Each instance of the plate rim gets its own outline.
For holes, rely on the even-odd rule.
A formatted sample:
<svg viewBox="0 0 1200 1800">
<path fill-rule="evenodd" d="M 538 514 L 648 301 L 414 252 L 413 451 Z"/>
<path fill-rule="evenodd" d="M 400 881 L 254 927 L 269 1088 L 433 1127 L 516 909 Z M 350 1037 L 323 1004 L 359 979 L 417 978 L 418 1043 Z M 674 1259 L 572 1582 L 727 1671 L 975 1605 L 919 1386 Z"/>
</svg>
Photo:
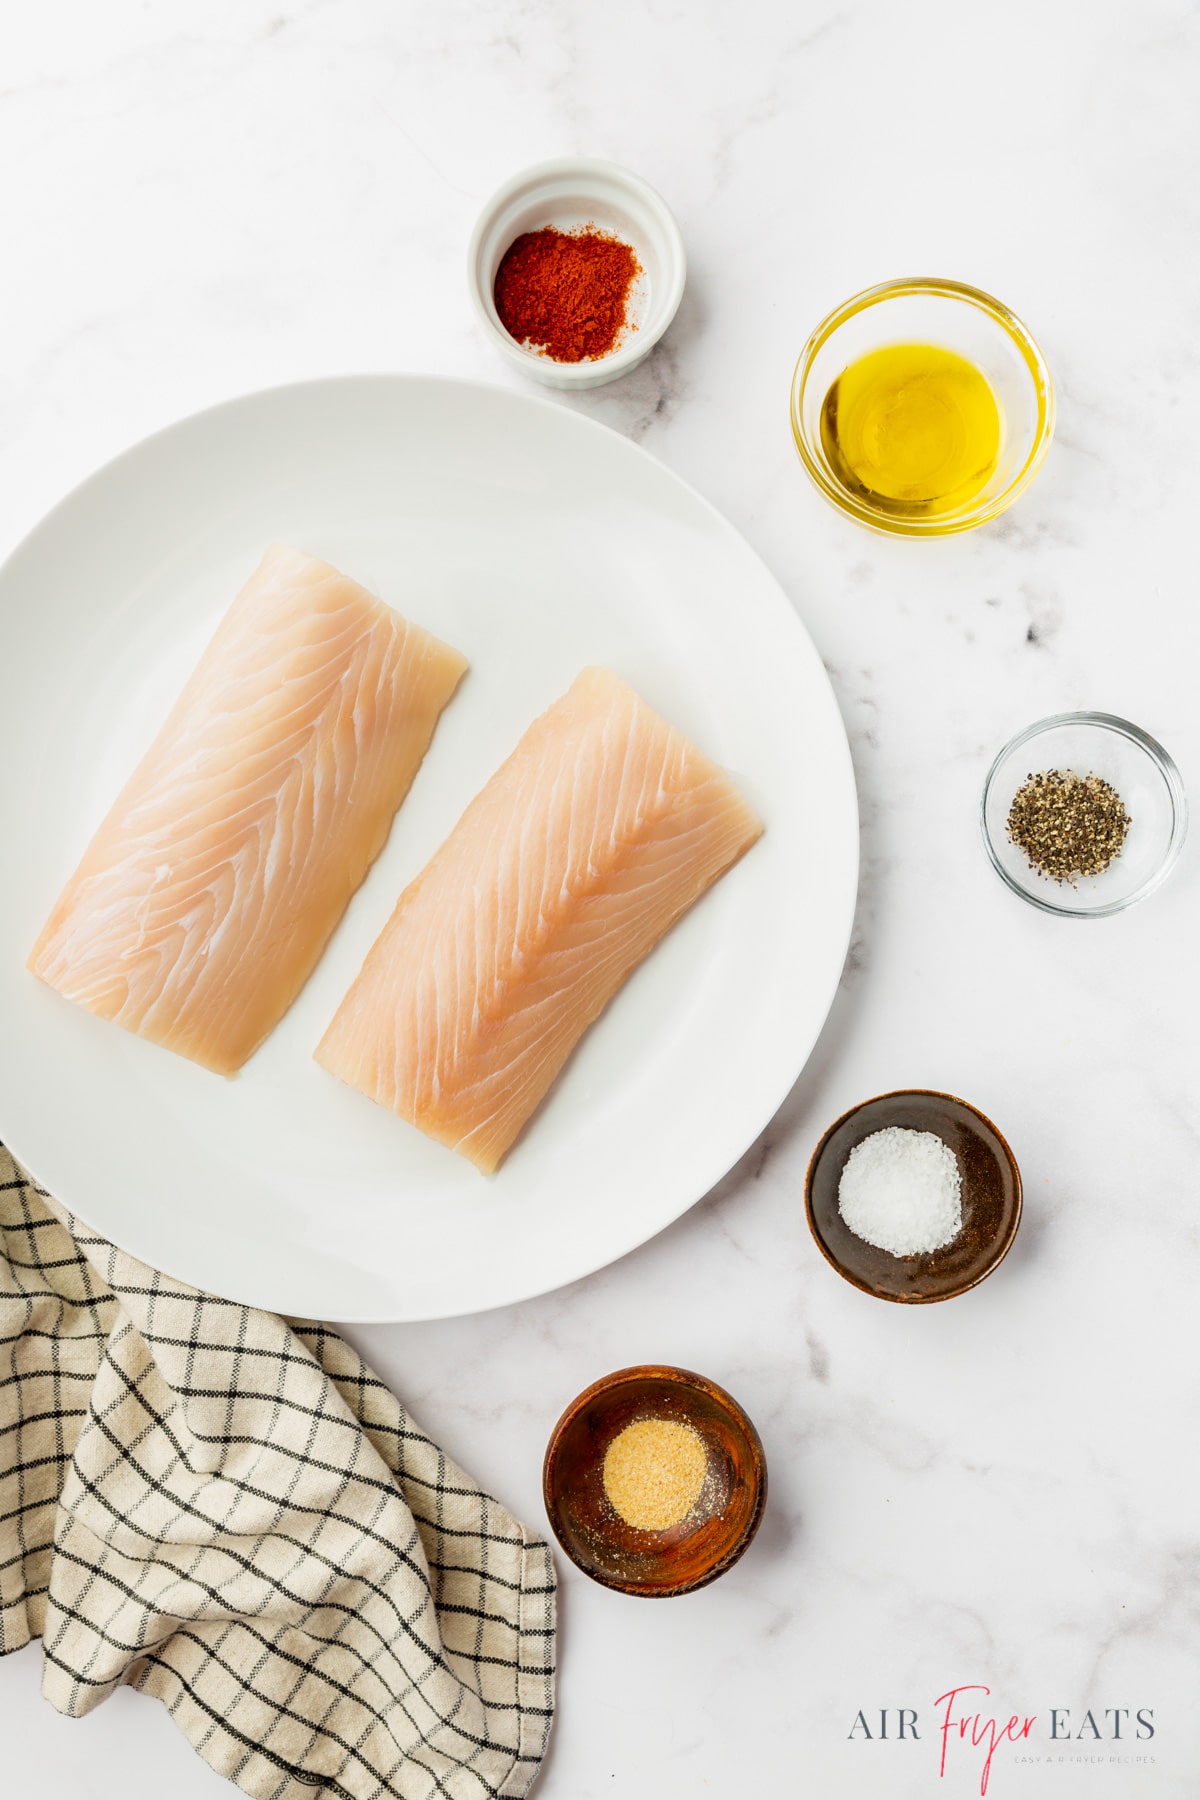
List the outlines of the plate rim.
<svg viewBox="0 0 1200 1800">
<path fill-rule="evenodd" d="M 672 1217 L 606 1251 L 599 1262 L 586 1250 L 582 1263 L 548 1284 L 538 1275 L 529 1286 L 486 1303 L 447 1310 L 442 1306 L 383 1313 L 369 1307 L 336 1313 L 338 1321 L 350 1324 L 425 1323 L 498 1311 L 558 1291 L 616 1264 L 676 1224 L 725 1178 L 762 1136 L 803 1074 L 825 1027 L 844 972 L 854 928 L 861 875 L 860 811 L 856 777 L 845 722 L 831 678 L 810 631 L 769 564 L 748 537 L 705 494 L 635 439 L 554 396 L 531 393 L 465 376 L 416 371 L 386 370 L 332 373 L 259 387 L 225 397 L 170 421 L 125 446 L 78 481 L 31 526 L 0 563 L 0 591 L 15 565 L 52 534 L 59 518 L 120 467 L 145 452 L 154 444 L 220 414 L 320 392 L 385 387 L 453 388 L 572 421 L 570 427 L 616 442 L 701 509 L 718 532 L 756 562 L 772 594 L 772 607 L 809 652 L 838 725 L 843 777 L 852 826 L 846 867 L 848 899 L 838 958 L 831 963 L 813 1033 L 782 1085 L 775 1083 L 754 1112 L 757 1122 L 751 1134 L 706 1187 L 678 1208 Z M 0 1138 L 18 1164 L 44 1192 L 49 1192 L 33 1164 L 14 1141 L 4 1092 L 0 1092 Z M 288 1314 L 289 1309 L 248 1297 L 235 1286 L 233 1290 L 199 1289 L 248 1306 Z M 81 1219 L 70 1199 L 54 1195 L 60 1205 Z M 139 1250 L 117 1244 L 124 1253 L 145 1262 Z M 195 1288 L 187 1278 L 162 1269 L 171 1279 Z"/>
</svg>

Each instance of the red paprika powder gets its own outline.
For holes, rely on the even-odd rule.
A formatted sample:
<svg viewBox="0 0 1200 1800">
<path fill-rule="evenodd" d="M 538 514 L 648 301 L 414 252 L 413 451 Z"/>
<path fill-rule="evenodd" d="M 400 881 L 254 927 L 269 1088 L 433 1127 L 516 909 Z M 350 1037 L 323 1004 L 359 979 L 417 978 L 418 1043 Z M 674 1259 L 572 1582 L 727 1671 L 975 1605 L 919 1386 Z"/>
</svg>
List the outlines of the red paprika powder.
<svg viewBox="0 0 1200 1800">
<path fill-rule="evenodd" d="M 574 362 L 601 357 L 613 349 L 627 323 L 626 308 L 629 291 L 642 269 L 632 248 L 618 238 L 586 226 L 567 233 L 550 227 L 520 235 L 504 254 L 495 279 L 494 299 L 501 322 L 515 340 L 542 348 L 554 361 Z"/>
</svg>

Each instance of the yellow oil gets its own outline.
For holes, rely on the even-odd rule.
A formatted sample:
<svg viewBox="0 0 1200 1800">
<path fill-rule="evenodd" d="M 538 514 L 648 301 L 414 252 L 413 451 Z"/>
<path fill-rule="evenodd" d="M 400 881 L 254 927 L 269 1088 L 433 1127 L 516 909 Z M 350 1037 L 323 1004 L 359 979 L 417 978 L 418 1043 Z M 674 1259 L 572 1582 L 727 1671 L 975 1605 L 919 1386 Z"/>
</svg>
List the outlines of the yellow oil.
<svg viewBox="0 0 1200 1800">
<path fill-rule="evenodd" d="M 995 394 L 981 370 L 955 352 L 929 344 L 900 343 L 873 350 L 849 365 L 830 386 L 821 410 L 821 440 L 831 468 L 848 491 L 880 511 L 899 517 L 935 517 L 956 512 L 979 494 L 987 484 L 999 459 L 1003 420 Z"/>
</svg>

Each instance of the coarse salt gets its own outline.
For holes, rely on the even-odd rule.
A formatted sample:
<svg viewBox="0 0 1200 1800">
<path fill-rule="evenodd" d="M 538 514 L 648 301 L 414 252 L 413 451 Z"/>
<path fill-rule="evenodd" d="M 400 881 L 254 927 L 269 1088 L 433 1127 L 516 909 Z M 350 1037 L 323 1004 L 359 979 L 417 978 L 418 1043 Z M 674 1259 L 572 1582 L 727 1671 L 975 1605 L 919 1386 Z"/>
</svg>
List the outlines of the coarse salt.
<svg viewBox="0 0 1200 1800">
<path fill-rule="evenodd" d="M 962 1228 L 961 1179 L 956 1156 L 937 1134 L 889 1126 L 863 1139 L 851 1152 L 842 1171 L 838 1193 L 839 1211 L 848 1228 L 861 1239 L 898 1257 L 929 1253 L 952 1242 Z"/>
</svg>

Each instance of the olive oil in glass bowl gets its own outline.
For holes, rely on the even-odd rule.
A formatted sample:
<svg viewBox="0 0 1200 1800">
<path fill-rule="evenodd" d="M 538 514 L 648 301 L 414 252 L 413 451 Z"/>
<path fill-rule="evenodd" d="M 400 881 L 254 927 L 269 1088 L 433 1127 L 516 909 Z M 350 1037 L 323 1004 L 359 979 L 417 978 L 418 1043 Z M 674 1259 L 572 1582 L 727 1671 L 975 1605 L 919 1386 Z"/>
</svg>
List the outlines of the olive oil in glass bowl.
<svg viewBox="0 0 1200 1800">
<path fill-rule="evenodd" d="M 815 330 L 799 360 L 792 384 L 791 413 L 796 449 L 818 488 L 837 508 L 874 529 L 913 536 L 937 536 L 967 530 L 1001 514 L 1029 484 L 1044 458 L 1053 432 L 1054 400 L 1051 376 L 1033 339 L 1015 315 L 985 293 L 958 283 L 928 277 L 882 284 L 850 299 Z"/>
</svg>

